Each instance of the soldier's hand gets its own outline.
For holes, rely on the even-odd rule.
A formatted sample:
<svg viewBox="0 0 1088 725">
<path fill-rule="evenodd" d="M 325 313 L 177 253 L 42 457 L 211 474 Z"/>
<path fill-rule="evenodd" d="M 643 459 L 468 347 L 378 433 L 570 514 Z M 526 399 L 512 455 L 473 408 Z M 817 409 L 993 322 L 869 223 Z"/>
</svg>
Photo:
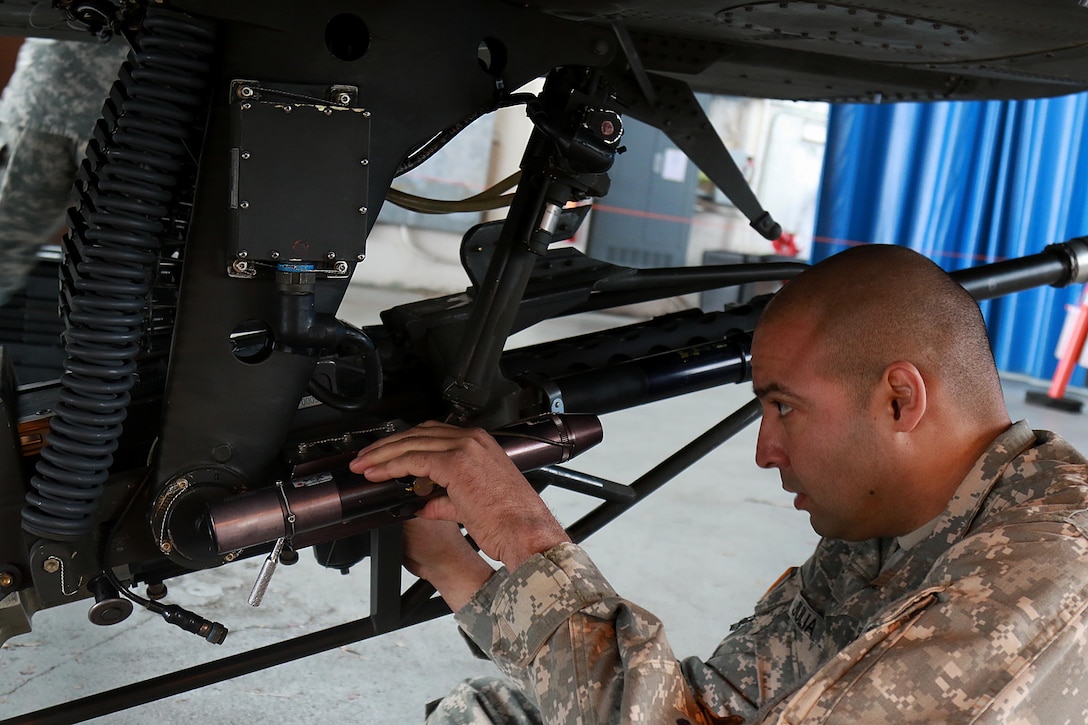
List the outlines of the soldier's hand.
<svg viewBox="0 0 1088 725">
<path fill-rule="evenodd" d="M 463 428 L 429 421 L 407 431 L 386 437 L 363 449 L 350 465 L 351 470 L 375 482 L 407 476 L 427 478 L 446 489 L 447 496 L 431 499 L 417 514 L 418 518 L 461 523 L 484 553 L 513 570 L 531 556 L 570 539 L 535 491 L 494 439 L 483 430 Z"/>
</svg>

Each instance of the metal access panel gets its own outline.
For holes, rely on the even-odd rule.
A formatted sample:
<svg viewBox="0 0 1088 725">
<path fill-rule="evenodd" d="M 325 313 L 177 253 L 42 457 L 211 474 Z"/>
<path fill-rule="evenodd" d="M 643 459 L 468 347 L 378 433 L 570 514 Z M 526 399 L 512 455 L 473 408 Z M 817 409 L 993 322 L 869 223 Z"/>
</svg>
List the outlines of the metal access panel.
<svg viewBox="0 0 1088 725">
<path fill-rule="evenodd" d="M 354 102 L 349 91 L 340 104 L 316 96 L 329 94 L 326 87 L 302 88 L 293 85 L 287 92 L 279 83 L 274 91 L 258 84 L 234 83 L 240 91 L 231 106 L 232 145 L 230 197 L 229 201 L 234 237 L 231 251 L 236 259 L 313 262 L 335 260 L 358 261 L 364 253 L 370 212 L 367 208 L 370 147 L 370 111 L 347 105 Z"/>
<path fill-rule="evenodd" d="M 698 183 L 698 170 L 685 154 L 656 129 L 630 118 L 625 118 L 622 144 L 627 150 L 618 157 L 610 173 L 612 184 L 608 195 L 595 204 L 587 244 L 588 255 L 599 260 L 626 266 L 643 268 L 685 265 Z"/>
</svg>

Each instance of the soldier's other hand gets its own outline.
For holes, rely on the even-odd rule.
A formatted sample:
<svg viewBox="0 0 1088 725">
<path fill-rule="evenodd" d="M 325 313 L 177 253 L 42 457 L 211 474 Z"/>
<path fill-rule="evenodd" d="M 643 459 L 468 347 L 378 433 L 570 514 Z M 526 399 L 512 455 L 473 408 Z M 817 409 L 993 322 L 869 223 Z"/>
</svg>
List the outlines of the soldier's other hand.
<svg viewBox="0 0 1088 725">
<path fill-rule="evenodd" d="M 411 573 L 430 582 L 439 592 L 453 611 L 457 612 L 486 581 L 493 573 L 493 569 L 466 540 L 457 524 L 445 521 L 423 520 L 416 518 L 404 523 L 404 566 Z"/>
</svg>

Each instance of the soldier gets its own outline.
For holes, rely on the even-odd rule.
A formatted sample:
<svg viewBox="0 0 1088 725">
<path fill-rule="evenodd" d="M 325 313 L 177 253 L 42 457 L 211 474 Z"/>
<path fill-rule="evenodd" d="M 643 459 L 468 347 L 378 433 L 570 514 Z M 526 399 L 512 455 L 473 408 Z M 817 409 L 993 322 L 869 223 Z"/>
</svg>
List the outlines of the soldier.
<svg viewBox="0 0 1088 725">
<path fill-rule="evenodd" d="M 104 44 L 95 40 L 67 41 L 34 38 L 23 41 L 13 74 L 0 100 L 0 304 L 5 304 L 14 293 L 23 287 L 39 248 L 53 239 L 63 224 L 76 173 L 109 90 L 129 49 L 121 38 Z"/>
<path fill-rule="evenodd" d="M 448 496 L 430 501 L 406 533 L 406 566 L 435 585 L 472 641 L 518 684 L 514 687 L 496 678 L 466 683 L 440 703 L 427 722 L 667 723 L 1088 722 L 1088 468 L 1084 459 L 1057 435 L 1010 422 L 979 308 L 966 292 L 932 262 L 905 248 L 873 245 L 844 252 L 808 270 L 776 295 L 758 323 L 752 345 L 753 385 L 764 410 L 755 454 L 758 465 L 779 470 L 782 484 L 822 538 L 810 560 L 786 574 L 720 644 L 709 660 L 675 660 L 658 619 L 615 593 L 582 549 L 573 543 L 492 439 L 481 432 L 428 423 L 362 450 L 351 468 L 376 481 L 407 475 L 428 477 L 447 489 Z M 460 522 L 485 553 L 505 565 L 497 572 L 471 549 L 453 522 Z"/>
</svg>

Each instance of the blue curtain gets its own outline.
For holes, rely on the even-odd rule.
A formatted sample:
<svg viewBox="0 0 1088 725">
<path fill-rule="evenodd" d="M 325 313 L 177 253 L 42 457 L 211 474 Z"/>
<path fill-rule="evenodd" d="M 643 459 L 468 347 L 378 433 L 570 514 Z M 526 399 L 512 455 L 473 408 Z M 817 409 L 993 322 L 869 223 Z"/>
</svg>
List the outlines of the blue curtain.
<svg viewBox="0 0 1088 725">
<path fill-rule="evenodd" d="M 1020 101 L 835 106 L 831 110 L 812 257 L 814 262 L 854 244 L 885 243 L 912 247 L 949 270 L 1036 253 L 1049 244 L 1088 234 L 1088 93 L 1051 99 Z M 1019 293 L 982 304 L 1000 370 L 1049 380 L 1056 364 L 1054 353 L 1068 304 L 1078 304 L 1083 288 L 1076 285 L 1065 289 L 1043 288 Z M 1084 378 L 1079 368 L 1073 384 Z"/>
</svg>

